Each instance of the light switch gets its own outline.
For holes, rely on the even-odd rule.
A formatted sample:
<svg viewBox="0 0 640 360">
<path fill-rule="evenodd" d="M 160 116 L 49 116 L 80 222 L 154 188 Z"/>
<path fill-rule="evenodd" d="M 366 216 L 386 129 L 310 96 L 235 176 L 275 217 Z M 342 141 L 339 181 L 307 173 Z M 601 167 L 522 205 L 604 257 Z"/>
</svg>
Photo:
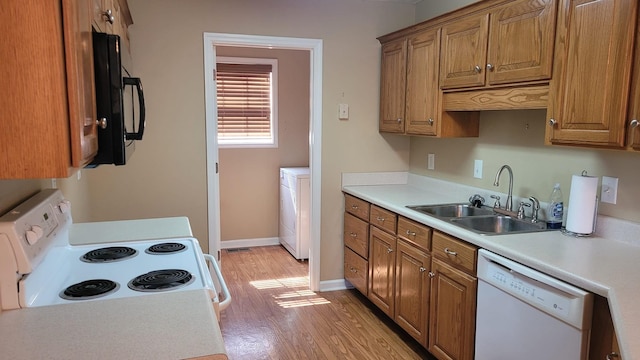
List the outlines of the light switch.
<svg viewBox="0 0 640 360">
<path fill-rule="evenodd" d="M 435 154 L 428 154 L 427 169 L 430 170 L 434 170 L 435 168 Z"/>
<path fill-rule="evenodd" d="M 474 163 L 474 170 L 473 174 L 474 178 L 482 179 L 482 173 L 483 161 L 481 160 L 475 160 Z"/>
<path fill-rule="evenodd" d="M 339 119 L 342 120 L 348 120 L 349 116 L 349 108 L 348 104 L 339 104 Z"/>
</svg>

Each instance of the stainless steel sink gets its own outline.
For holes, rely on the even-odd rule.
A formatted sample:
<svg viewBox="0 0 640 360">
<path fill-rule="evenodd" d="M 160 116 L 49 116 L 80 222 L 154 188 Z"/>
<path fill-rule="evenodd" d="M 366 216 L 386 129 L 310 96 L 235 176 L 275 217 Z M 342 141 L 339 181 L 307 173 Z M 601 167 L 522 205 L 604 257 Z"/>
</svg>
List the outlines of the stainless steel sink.
<svg viewBox="0 0 640 360">
<path fill-rule="evenodd" d="M 524 220 L 516 219 L 508 216 L 496 215 L 494 216 L 472 217 L 460 217 L 450 219 L 450 223 L 463 227 L 480 234 L 491 235 L 521 233 L 546 231 L 546 223 L 534 223 Z"/>
<path fill-rule="evenodd" d="M 407 206 L 407 208 L 414 210 L 427 215 L 432 216 L 477 233 L 485 235 L 501 235 L 534 232 L 547 231 L 545 222 L 533 223 L 528 220 L 522 220 L 514 217 L 498 214 L 490 207 L 475 207 L 468 203 L 452 203 L 450 204 L 420 205 L 416 206 Z"/>
<path fill-rule="evenodd" d="M 442 218 L 453 218 L 468 217 L 492 215 L 495 214 L 491 208 L 484 207 L 480 208 L 472 206 L 469 204 L 455 203 L 453 204 L 423 205 L 415 206 L 408 206 L 410 209 L 429 215 Z"/>
</svg>

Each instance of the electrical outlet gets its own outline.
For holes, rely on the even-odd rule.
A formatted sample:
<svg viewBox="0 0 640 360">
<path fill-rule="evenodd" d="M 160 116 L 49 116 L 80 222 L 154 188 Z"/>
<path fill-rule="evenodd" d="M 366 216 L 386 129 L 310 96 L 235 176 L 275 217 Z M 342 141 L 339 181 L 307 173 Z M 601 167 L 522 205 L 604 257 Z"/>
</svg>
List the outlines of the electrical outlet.
<svg viewBox="0 0 640 360">
<path fill-rule="evenodd" d="M 473 174 L 474 178 L 482 179 L 482 173 L 483 161 L 481 160 L 475 160 L 474 163 L 474 170 Z"/>
<path fill-rule="evenodd" d="M 601 202 L 605 203 L 616 204 L 617 202 L 618 178 L 604 176 L 602 177 L 601 196 Z"/>
<path fill-rule="evenodd" d="M 427 169 L 430 170 L 434 170 L 435 168 L 435 154 L 428 154 L 428 160 Z"/>
</svg>

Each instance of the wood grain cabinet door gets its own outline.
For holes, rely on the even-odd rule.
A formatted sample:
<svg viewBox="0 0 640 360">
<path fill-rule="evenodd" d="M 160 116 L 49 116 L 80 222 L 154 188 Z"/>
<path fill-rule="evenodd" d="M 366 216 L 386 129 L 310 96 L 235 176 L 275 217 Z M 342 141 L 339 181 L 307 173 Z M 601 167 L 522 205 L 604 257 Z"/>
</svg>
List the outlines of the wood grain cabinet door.
<svg viewBox="0 0 640 360">
<path fill-rule="evenodd" d="M 638 1 L 631 0 L 560 0 L 553 77 L 550 87 L 546 141 L 553 144 L 571 144 L 618 148 L 624 147 L 626 120 L 628 104 L 635 30 L 637 23 Z"/>
<path fill-rule="evenodd" d="M 439 67 L 440 28 L 428 31 L 422 32 L 409 38 L 407 48 L 407 66 L 406 101 L 405 115 L 406 119 L 406 133 L 410 134 L 435 136 L 440 122 L 440 101 L 438 81 Z"/>
<path fill-rule="evenodd" d="M 556 0 L 519 0 L 503 6 L 495 11 L 491 12 L 489 30 L 489 41 L 486 68 L 488 85 L 493 85 L 514 82 L 545 80 L 551 79 L 556 16 Z"/>
<path fill-rule="evenodd" d="M 380 89 L 380 109 L 379 132 L 403 133 L 405 125 L 405 116 L 404 112 L 405 108 L 406 70 L 407 42 L 406 38 L 382 44 L 382 49 Z"/>
<path fill-rule="evenodd" d="M 485 85 L 485 68 L 487 49 L 489 14 L 484 14 L 466 17 L 442 27 L 440 78 L 440 88 L 449 89 L 465 87 L 481 86 Z"/>
<path fill-rule="evenodd" d="M 395 314 L 394 318 L 397 324 L 401 327 L 422 345 L 426 348 L 427 347 L 429 291 L 429 279 L 428 275 L 431 267 L 431 256 L 427 253 L 416 248 L 403 240 L 398 240 L 396 255 L 395 286 Z"/>
<path fill-rule="evenodd" d="M 475 325 L 477 282 L 476 278 L 450 266 L 435 257 L 432 261 L 430 307 L 429 351 L 440 360 L 472 360 L 474 353 Z"/>
<path fill-rule="evenodd" d="M 369 269 L 368 296 L 371 301 L 390 317 L 393 318 L 394 312 L 394 281 L 396 242 L 396 237 L 379 229 L 374 226 L 370 226 L 369 265 Z"/>
</svg>

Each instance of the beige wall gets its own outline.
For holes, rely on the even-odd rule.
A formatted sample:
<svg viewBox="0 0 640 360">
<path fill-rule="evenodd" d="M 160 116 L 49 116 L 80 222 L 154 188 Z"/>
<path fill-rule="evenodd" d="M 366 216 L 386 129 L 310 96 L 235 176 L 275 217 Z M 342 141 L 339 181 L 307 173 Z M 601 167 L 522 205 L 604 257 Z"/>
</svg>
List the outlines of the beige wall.
<svg viewBox="0 0 640 360">
<path fill-rule="evenodd" d="M 167 0 L 128 0 L 135 24 L 130 28 L 135 75 L 141 77 L 144 83 L 147 106 L 147 129 L 144 140 L 138 145 L 129 165 L 122 167 L 107 166 L 82 173 L 91 183 L 92 215 L 94 220 L 180 215 L 189 216 L 195 234 L 206 245 L 207 234 L 205 121 L 204 116 L 203 32 L 211 32 L 323 39 L 322 169 L 321 280 L 342 278 L 342 241 L 341 234 L 343 206 L 340 181 L 342 172 L 408 170 L 409 141 L 392 136 L 381 136 L 377 131 L 379 96 L 379 68 L 380 46 L 376 37 L 412 24 L 415 19 L 415 6 L 410 4 L 354 0 L 270 0 L 226 0 L 222 1 L 196 0 L 175 1 Z M 349 103 L 351 119 L 342 122 L 337 119 L 338 103 Z"/>
<path fill-rule="evenodd" d="M 416 22 L 418 22 L 432 18 L 450 11 L 455 10 L 470 4 L 481 0 L 445 0 L 447 1 L 439 0 L 423 0 L 416 5 Z"/>
<path fill-rule="evenodd" d="M 0 180 L 0 216 L 1 216 L 13 208 L 27 198 L 35 194 L 42 188 L 42 184 L 40 180 Z"/>
<path fill-rule="evenodd" d="M 279 167 L 309 166 L 310 55 L 309 51 L 226 47 L 216 47 L 217 56 L 224 56 L 278 59 L 278 148 L 220 148 L 219 153 L 220 174 L 221 230 L 221 241 L 248 239 L 273 238 L 278 236 L 279 212 Z"/>
</svg>

